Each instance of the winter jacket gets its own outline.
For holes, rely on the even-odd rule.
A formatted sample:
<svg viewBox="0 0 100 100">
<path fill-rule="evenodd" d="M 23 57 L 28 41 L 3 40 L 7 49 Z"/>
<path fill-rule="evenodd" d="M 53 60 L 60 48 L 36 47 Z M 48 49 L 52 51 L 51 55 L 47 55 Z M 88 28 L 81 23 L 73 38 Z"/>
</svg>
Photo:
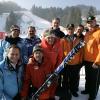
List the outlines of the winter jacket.
<svg viewBox="0 0 100 100">
<path fill-rule="evenodd" d="M 0 100 L 13 100 L 13 99 L 18 93 L 18 91 L 19 93 L 22 85 L 22 81 L 23 69 L 23 65 L 19 64 L 21 65 L 17 65 L 17 69 L 15 70 L 7 60 L 4 60 L 0 62 Z"/>
<path fill-rule="evenodd" d="M 3 52 L 3 50 L 1 46 L 1 43 L 0 43 L 0 61 L 2 61 L 3 60 L 2 52 Z M 1 41 L 0 41 L 1 42 Z"/>
<path fill-rule="evenodd" d="M 15 39 L 16 38 L 6 37 L 4 41 L 3 39 L 0 43 L 0 61 L 2 61 L 6 56 L 7 52 L 7 48 L 11 47 L 9 46 L 13 44 L 14 44 L 18 46 L 21 50 L 21 57 L 23 61 L 24 64 L 23 56 L 23 52 L 27 52 L 23 49 L 24 44 L 23 46 L 23 42 L 24 42 L 22 38 L 19 37 Z"/>
<path fill-rule="evenodd" d="M 62 38 L 66 35 L 59 29 L 61 28 L 56 28 L 58 29 L 54 29 L 54 32 L 55 36 L 59 37 L 57 38 Z"/>
<path fill-rule="evenodd" d="M 63 56 L 62 45 L 61 46 L 60 40 L 56 39 L 54 45 L 53 46 L 48 44 L 44 38 L 43 37 L 41 44 L 41 45 L 44 50 L 44 51 L 46 54 L 50 59 L 54 67 L 54 71 L 62 61 Z"/>
<path fill-rule="evenodd" d="M 25 52 L 23 52 L 24 60 L 26 65 L 28 62 L 28 60 L 31 54 L 32 54 L 33 48 L 35 45 L 40 43 L 41 42 L 40 38 L 35 35 L 34 37 L 30 38 L 25 38 L 24 41 L 24 48 Z"/>
<path fill-rule="evenodd" d="M 100 29 L 99 28 L 97 29 L 98 28 L 94 29 L 94 31 L 92 33 L 88 32 L 85 37 L 86 44 L 84 48 L 84 60 L 86 61 L 93 62 L 100 65 Z"/>
<path fill-rule="evenodd" d="M 33 87 L 33 88 L 37 89 L 44 83 L 48 76 L 49 75 L 53 72 L 52 67 L 52 65 L 49 60 L 45 57 L 44 56 L 43 62 L 40 64 L 39 64 L 35 61 L 33 57 L 29 59 L 29 63 L 27 64 L 26 71 L 24 79 L 23 87 L 21 92 L 21 96 L 23 97 L 27 97 L 28 95 L 29 88 L 30 82 L 32 83 Z M 39 97 L 39 100 L 51 100 L 48 98 L 53 98 L 55 94 L 56 85 L 54 84 L 52 84 L 48 89 L 43 92 L 42 93 Z"/>
<path fill-rule="evenodd" d="M 76 37 L 78 38 L 76 38 L 72 41 L 68 41 L 67 39 L 63 39 L 62 38 L 61 43 L 63 47 L 64 58 L 66 57 L 64 56 L 68 56 L 67 55 L 73 48 L 78 42 L 79 44 L 80 38 Z M 74 55 L 73 59 L 68 62 L 69 65 L 74 65 L 81 64 L 83 60 L 83 49 L 82 47 L 76 55 Z"/>
</svg>

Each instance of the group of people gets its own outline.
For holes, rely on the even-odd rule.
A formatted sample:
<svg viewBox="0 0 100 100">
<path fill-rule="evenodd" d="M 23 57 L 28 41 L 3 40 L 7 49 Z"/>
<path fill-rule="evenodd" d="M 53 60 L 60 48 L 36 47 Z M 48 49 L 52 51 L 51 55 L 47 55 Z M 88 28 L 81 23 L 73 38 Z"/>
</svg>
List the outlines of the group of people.
<svg viewBox="0 0 100 100">
<path fill-rule="evenodd" d="M 74 24 L 68 24 L 66 27 L 66 33 L 65 33 L 60 30 L 60 20 L 59 18 L 55 18 L 52 20 L 51 27 L 43 32 L 41 40 L 36 34 L 36 30 L 34 26 L 30 26 L 28 27 L 27 36 L 28 37 L 24 38 L 19 37 L 20 32 L 20 28 L 16 25 L 12 25 L 10 29 L 11 33 L 10 34 L 6 36 L 4 40 L 0 41 L 0 100 L 29 100 L 32 96 L 45 81 L 54 71 L 63 60 L 77 43 L 81 40 L 85 40 L 85 46 L 79 50 L 79 52 L 66 64 L 64 64 L 64 69 L 60 72 L 59 77 L 57 77 L 48 89 L 47 89 L 40 94 L 38 99 L 41 100 L 71 100 L 72 96 L 77 97 L 80 95 L 78 93 L 79 89 L 80 71 L 83 65 L 85 66 L 85 80 L 86 78 L 85 86 L 85 90 L 81 91 L 82 94 L 89 94 L 89 96 L 88 100 L 95 100 L 99 89 L 100 79 L 100 29 L 96 22 L 96 18 L 93 16 L 89 16 L 87 19 L 85 28 L 83 25 L 78 25 L 76 28 Z"/>
</svg>

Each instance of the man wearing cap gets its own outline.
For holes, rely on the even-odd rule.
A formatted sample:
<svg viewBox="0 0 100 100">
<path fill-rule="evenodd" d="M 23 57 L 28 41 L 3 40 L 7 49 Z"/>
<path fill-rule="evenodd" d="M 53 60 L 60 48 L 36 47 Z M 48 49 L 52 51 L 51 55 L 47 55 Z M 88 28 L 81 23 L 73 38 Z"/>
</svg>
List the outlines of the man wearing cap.
<svg viewBox="0 0 100 100">
<path fill-rule="evenodd" d="M 98 25 L 95 17 L 93 16 L 89 16 L 87 19 L 87 26 L 88 28 L 88 23 L 91 22 L 93 23 L 96 28 L 99 28 L 99 25 Z"/>
<path fill-rule="evenodd" d="M 76 36 L 74 33 L 75 28 L 74 24 L 68 24 L 66 28 L 67 33 L 66 34 L 65 38 L 69 41 L 73 41 Z"/>
<path fill-rule="evenodd" d="M 91 16 L 90 15 L 87 19 L 87 26 L 89 30 L 89 31 L 85 36 L 84 40 L 86 41 L 86 44 L 84 48 L 84 61 L 86 76 L 85 90 L 80 93 L 84 94 L 89 94 L 89 99 L 87 100 L 95 100 L 98 92 L 100 79 L 100 29 L 96 27 L 96 23 L 94 22 L 96 22 L 95 17 Z"/>
<path fill-rule="evenodd" d="M 79 96 L 78 93 L 79 87 L 80 71 L 82 65 L 83 53 L 83 48 L 81 48 L 78 53 L 74 56 L 72 60 L 67 63 L 69 64 L 65 64 L 65 67 L 62 74 L 63 78 L 62 84 L 63 83 L 62 87 L 66 87 L 64 88 L 67 93 L 66 98 L 68 98 L 68 95 L 70 99 L 67 100 L 71 100 L 71 93 L 74 97 L 78 97 Z M 68 24 L 67 27 L 67 33 L 68 31 L 67 36 L 69 36 L 65 38 L 61 40 L 61 41 L 63 45 L 63 52 L 64 58 L 65 58 L 75 45 L 79 43 L 80 40 L 81 42 L 82 38 L 80 36 L 81 33 L 78 33 L 78 30 L 76 34 L 74 34 L 74 24 Z M 79 29 L 81 29 L 81 26 L 79 26 Z M 77 36 L 74 36 L 75 35 Z"/>
<path fill-rule="evenodd" d="M 23 51 L 23 39 L 19 37 L 20 31 L 20 30 L 19 26 L 15 25 L 12 25 L 10 29 L 11 33 L 10 32 L 10 36 L 6 36 L 5 39 L 0 42 L 1 44 L 0 43 L 0 48 L 2 48 L 1 52 L 2 50 L 2 53 L 0 53 L 0 57 L 2 58 L 1 61 L 5 58 L 6 54 L 6 51 L 9 46 L 13 44 L 17 45 L 21 50 L 21 58 L 23 58 L 23 53 L 22 55 Z"/>
<path fill-rule="evenodd" d="M 36 44 L 33 48 L 33 53 L 29 59 L 29 61 L 26 68 L 26 72 L 24 78 L 24 82 L 21 94 L 22 100 L 29 100 L 25 98 L 29 97 L 28 96 L 28 94 L 30 83 L 32 83 L 34 93 L 33 94 L 35 93 L 38 88 L 42 86 L 42 85 L 45 81 L 49 74 L 50 75 L 52 71 L 53 73 L 52 66 L 52 62 L 51 64 L 49 59 L 49 62 L 46 55 L 45 57 L 45 54 L 41 46 L 37 45 Z M 55 85 L 56 84 L 52 84 L 48 89 L 42 92 L 42 94 L 40 94 L 39 99 L 40 100 L 55 100 L 54 97 L 55 96 L 54 92 L 51 91 L 54 91 Z"/>
</svg>

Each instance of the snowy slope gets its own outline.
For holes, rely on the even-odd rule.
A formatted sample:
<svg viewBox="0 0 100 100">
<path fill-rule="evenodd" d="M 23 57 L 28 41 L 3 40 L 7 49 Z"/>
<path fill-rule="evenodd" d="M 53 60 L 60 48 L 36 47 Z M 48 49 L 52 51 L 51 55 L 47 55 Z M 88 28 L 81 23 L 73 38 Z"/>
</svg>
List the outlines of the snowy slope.
<svg viewBox="0 0 100 100">
<path fill-rule="evenodd" d="M 37 33 L 40 37 L 41 35 L 41 34 L 45 29 L 49 28 L 51 24 L 49 24 L 51 23 L 47 21 L 35 15 L 34 15 L 29 11 L 21 11 L 17 13 L 22 13 L 23 14 L 20 25 L 22 29 L 23 30 L 25 30 L 25 34 L 26 32 L 26 30 L 28 26 L 31 25 L 35 26 L 37 31 Z M 24 32 L 24 31 L 23 31 L 23 32 Z"/>
<path fill-rule="evenodd" d="M 81 92 L 83 89 L 84 91 L 85 81 L 85 77 L 83 78 L 81 77 L 79 89 L 79 93 L 78 91 L 79 95 L 79 97 L 72 97 L 72 100 L 88 100 L 88 97 L 90 96 L 86 95 L 82 95 Z M 97 97 L 95 100 L 100 100 L 100 89 L 99 89 Z"/>
<path fill-rule="evenodd" d="M 50 25 L 50 22 L 47 21 L 35 15 L 34 15 L 29 11 L 17 11 L 14 13 L 21 13 L 22 15 L 21 20 L 18 21 L 18 25 L 20 25 L 21 31 L 21 33 L 27 33 L 27 29 L 29 25 L 32 25 L 36 27 L 37 33 L 39 36 L 40 36 L 43 31 L 49 27 L 50 27 L 51 23 Z M 4 14 L 0 15 L 0 31 L 5 31 L 5 25 L 7 16 L 8 18 L 9 13 L 2 13 Z M 26 34 L 23 34 L 23 37 L 26 37 Z"/>
<path fill-rule="evenodd" d="M 1 32 L 5 32 L 5 27 L 7 16 L 8 18 L 9 13 L 2 13 L 4 14 L 0 15 L 0 30 Z"/>
<path fill-rule="evenodd" d="M 23 34 L 20 36 L 25 37 L 26 37 L 27 29 L 28 26 L 31 25 L 35 26 L 37 30 L 37 33 L 40 37 L 41 35 L 41 33 L 46 29 L 49 27 L 50 27 L 51 23 L 35 15 L 34 15 L 29 11 L 19 11 L 21 12 L 17 12 L 15 13 L 20 13 L 24 15 L 22 17 L 20 21 L 19 19 L 20 25 L 20 27 Z M 81 96 L 80 91 L 84 89 L 85 79 L 84 67 L 81 71 L 80 87 L 79 90 L 80 88 L 79 93 L 79 97 L 77 98 L 73 97 L 72 100 L 88 100 L 88 95 L 82 95 Z M 0 31 L 5 31 L 5 25 L 6 19 L 9 14 L 10 13 L 2 13 L 4 14 L 0 15 Z M 99 88 L 99 92 L 96 100 L 100 100 L 100 90 Z"/>
</svg>

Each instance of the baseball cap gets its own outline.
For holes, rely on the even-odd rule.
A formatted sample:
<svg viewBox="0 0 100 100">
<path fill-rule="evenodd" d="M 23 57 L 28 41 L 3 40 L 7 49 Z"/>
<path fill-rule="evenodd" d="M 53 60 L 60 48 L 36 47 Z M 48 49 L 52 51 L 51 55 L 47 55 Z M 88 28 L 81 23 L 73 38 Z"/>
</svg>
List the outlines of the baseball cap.
<svg viewBox="0 0 100 100">
<path fill-rule="evenodd" d="M 94 16 L 90 16 L 87 18 L 87 22 L 90 22 L 94 20 L 96 18 Z"/>
</svg>

